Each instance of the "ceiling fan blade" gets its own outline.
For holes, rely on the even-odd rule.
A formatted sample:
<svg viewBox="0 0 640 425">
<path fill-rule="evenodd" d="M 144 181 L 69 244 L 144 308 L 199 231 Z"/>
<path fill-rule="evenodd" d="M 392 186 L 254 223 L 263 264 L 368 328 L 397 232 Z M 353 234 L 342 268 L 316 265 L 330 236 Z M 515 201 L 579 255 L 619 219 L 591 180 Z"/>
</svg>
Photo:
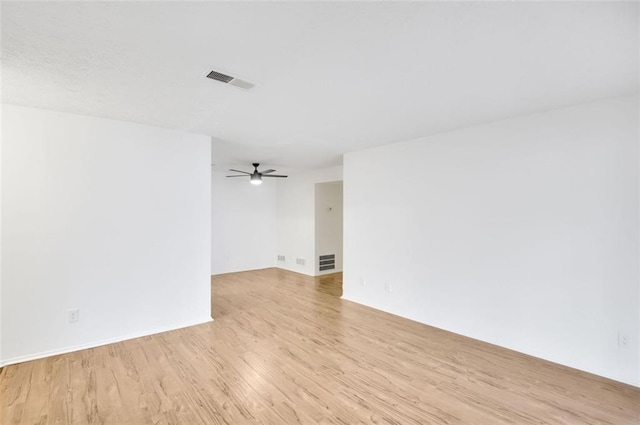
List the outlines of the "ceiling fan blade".
<svg viewBox="0 0 640 425">
<path fill-rule="evenodd" d="M 282 178 L 286 178 L 289 176 L 285 175 L 281 175 L 267 174 L 269 175 L 264 175 L 261 177 L 271 177 Z"/>
<path fill-rule="evenodd" d="M 247 175 L 228 175 L 225 177 L 247 177 Z"/>
<path fill-rule="evenodd" d="M 229 171 L 231 171 L 245 174 L 249 175 L 253 174 L 252 173 L 240 170 L 233 169 L 229 169 Z"/>
<path fill-rule="evenodd" d="M 271 169 L 266 170 L 261 172 L 263 174 L 267 174 L 275 172 L 277 170 Z"/>
</svg>

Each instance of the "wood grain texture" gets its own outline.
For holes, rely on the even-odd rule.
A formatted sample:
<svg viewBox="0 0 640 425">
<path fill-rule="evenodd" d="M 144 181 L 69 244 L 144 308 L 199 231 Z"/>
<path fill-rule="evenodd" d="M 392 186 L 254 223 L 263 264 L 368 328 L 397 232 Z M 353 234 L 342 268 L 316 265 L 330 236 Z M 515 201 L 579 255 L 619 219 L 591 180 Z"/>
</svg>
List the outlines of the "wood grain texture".
<svg viewBox="0 0 640 425">
<path fill-rule="evenodd" d="M 276 269 L 212 276 L 214 322 L 72 353 L 5 367 L 0 373 L 0 418 L 2 425 L 31 424 L 395 424 L 640 424 L 640 389 L 632 387 L 447 332 L 340 299 L 341 274 L 315 278 Z"/>
</svg>

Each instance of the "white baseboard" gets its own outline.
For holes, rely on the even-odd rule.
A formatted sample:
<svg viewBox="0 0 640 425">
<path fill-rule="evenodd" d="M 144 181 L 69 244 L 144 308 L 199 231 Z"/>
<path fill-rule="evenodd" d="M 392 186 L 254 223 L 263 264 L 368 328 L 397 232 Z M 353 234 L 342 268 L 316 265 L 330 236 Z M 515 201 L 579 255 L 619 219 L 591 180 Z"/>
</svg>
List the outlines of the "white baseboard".
<svg viewBox="0 0 640 425">
<path fill-rule="evenodd" d="M 64 347 L 7 359 L 0 359 L 0 367 L 8 366 L 14 364 L 35 360 L 57 355 L 69 353 L 119 342 L 165 332 L 202 324 L 211 322 L 215 319 L 208 317 L 208 319 L 191 322 L 186 322 L 164 328 L 158 328 L 146 331 L 125 335 L 118 337 L 106 339 L 68 347 Z"/>
</svg>

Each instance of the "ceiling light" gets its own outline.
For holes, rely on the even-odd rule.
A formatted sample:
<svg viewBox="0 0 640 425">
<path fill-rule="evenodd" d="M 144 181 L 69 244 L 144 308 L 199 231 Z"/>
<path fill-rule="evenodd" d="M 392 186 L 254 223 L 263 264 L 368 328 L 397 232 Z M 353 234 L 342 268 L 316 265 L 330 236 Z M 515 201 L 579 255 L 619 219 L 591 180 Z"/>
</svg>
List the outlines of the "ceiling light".
<svg viewBox="0 0 640 425">
<path fill-rule="evenodd" d="M 251 175 L 250 182 L 255 185 L 259 185 L 262 183 L 262 179 L 260 174 L 256 173 L 255 173 Z"/>
</svg>

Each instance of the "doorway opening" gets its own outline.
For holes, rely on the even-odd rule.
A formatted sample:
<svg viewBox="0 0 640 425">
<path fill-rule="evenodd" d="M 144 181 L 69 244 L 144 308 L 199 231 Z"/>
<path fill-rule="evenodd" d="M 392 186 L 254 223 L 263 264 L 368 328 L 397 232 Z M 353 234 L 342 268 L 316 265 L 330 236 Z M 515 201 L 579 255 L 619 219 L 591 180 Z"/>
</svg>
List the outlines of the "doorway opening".
<svg viewBox="0 0 640 425">
<path fill-rule="evenodd" d="M 333 274 L 342 277 L 343 263 L 343 181 L 334 181 L 315 184 L 315 276 L 321 276 Z"/>
</svg>

